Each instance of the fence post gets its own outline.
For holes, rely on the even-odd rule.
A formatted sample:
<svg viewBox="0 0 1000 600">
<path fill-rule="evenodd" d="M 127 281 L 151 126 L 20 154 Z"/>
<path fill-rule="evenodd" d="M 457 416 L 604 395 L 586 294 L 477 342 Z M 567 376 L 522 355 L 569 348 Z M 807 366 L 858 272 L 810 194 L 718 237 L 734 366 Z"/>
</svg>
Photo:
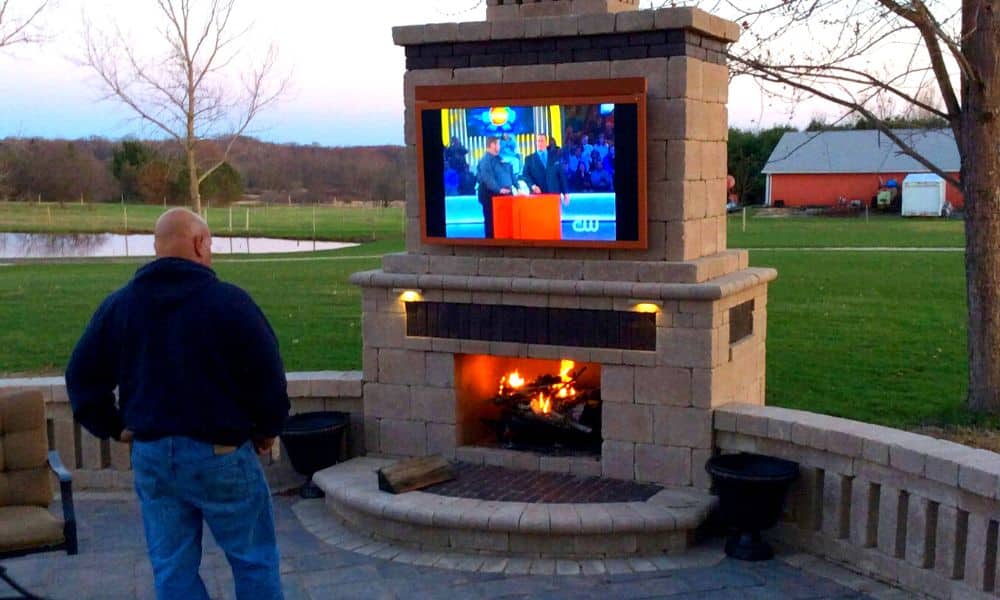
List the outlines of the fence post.
<svg viewBox="0 0 1000 600">
<path fill-rule="evenodd" d="M 744 206 L 742 212 L 742 232 L 746 233 L 745 232 L 746 230 L 747 216 L 747 207 Z"/>
<path fill-rule="evenodd" d="M 249 233 L 250 225 L 250 210 L 248 206 L 246 210 L 245 230 Z"/>
<path fill-rule="evenodd" d="M 228 214 L 228 228 L 230 233 L 232 233 L 232 207 L 230 204 Z"/>
<path fill-rule="evenodd" d="M 124 232 L 125 254 L 127 258 L 129 255 L 128 228 L 128 223 L 127 206 L 123 204 L 122 206 L 123 210 L 123 215 L 125 234 Z"/>
</svg>

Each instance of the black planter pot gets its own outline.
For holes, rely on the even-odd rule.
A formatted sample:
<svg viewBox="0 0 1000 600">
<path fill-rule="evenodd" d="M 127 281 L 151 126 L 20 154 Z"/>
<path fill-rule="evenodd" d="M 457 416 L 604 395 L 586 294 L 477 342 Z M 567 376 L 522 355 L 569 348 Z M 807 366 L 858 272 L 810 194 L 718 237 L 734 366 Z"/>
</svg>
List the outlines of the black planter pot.
<svg viewBox="0 0 1000 600">
<path fill-rule="evenodd" d="M 297 472 L 307 477 L 305 484 L 300 488 L 300 496 L 304 498 L 318 498 L 323 496 L 323 492 L 311 480 L 314 473 L 344 460 L 344 446 L 345 432 L 349 422 L 349 414 L 343 412 L 321 411 L 296 414 L 288 419 L 281 435 L 281 439 L 293 467 Z"/>
<path fill-rule="evenodd" d="M 797 463 L 777 458 L 749 453 L 714 456 L 706 462 L 706 470 L 711 475 L 714 488 L 720 499 L 720 511 L 722 519 L 734 532 L 727 541 L 725 551 L 728 556 L 741 560 L 754 561 L 773 559 L 774 552 L 770 545 L 761 539 L 760 531 L 774 526 L 780 516 L 789 486 L 799 477 L 799 468 Z"/>
</svg>

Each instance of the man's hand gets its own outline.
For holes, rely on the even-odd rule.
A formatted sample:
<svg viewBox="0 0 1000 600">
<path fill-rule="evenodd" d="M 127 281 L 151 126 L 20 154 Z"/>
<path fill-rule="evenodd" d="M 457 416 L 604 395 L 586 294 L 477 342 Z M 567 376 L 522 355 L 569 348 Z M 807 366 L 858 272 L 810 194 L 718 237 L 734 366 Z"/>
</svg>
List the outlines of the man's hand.
<svg viewBox="0 0 1000 600">
<path fill-rule="evenodd" d="M 570 198 L 568 194 L 561 194 L 561 201 L 564 207 L 565 206 L 569 206 L 570 202 Z"/>
<path fill-rule="evenodd" d="M 506 187 L 499 189 L 500 195 L 510 195 L 511 193 L 511 189 Z"/>
<path fill-rule="evenodd" d="M 531 188 L 532 193 L 536 194 L 540 194 L 541 192 L 541 188 L 537 185 L 532 185 Z"/>
<path fill-rule="evenodd" d="M 134 439 L 134 433 L 130 430 L 126 428 L 122 430 L 118 436 L 117 440 L 122 443 L 131 443 Z"/>
<path fill-rule="evenodd" d="M 274 437 L 266 437 L 254 436 L 253 441 L 257 455 L 264 455 L 268 453 L 274 445 L 276 438 Z"/>
</svg>

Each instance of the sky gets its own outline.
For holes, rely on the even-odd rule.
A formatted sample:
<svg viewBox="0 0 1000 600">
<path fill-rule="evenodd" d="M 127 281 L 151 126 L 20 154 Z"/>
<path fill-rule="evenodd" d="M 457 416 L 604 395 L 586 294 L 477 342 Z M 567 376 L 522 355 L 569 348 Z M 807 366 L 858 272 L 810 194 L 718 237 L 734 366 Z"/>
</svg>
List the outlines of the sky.
<svg viewBox="0 0 1000 600">
<path fill-rule="evenodd" d="M 239 0 L 239 25 L 252 27 L 241 41 L 243 49 L 238 60 L 251 60 L 262 55 L 271 42 L 279 49 L 279 71 L 289 75 L 290 87 L 280 102 L 255 122 L 250 134 L 267 141 L 334 146 L 401 144 L 403 139 L 402 80 L 405 62 L 403 49 L 392 44 L 391 27 L 398 25 L 485 19 L 485 3 L 474 0 L 284 0 Z M 0 51 L 0 138 L 11 136 L 59 138 L 106 137 L 157 137 L 157 131 L 137 120 L 122 104 L 104 99 L 101 86 L 87 68 L 78 63 L 83 48 L 82 23 L 88 20 L 96 27 L 105 29 L 115 22 L 141 50 L 153 50 L 159 24 L 153 0 L 54 0 L 39 20 L 47 39 L 42 44 L 14 46 Z M 738 78 L 731 87 L 730 123 L 742 127 L 807 122 L 816 109 L 790 111 L 789 107 L 771 105 L 750 79 Z M 14 4 L 27 5 L 33 0 L 14 0 Z M 659 0 L 642 0 L 643 8 Z"/>
</svg>

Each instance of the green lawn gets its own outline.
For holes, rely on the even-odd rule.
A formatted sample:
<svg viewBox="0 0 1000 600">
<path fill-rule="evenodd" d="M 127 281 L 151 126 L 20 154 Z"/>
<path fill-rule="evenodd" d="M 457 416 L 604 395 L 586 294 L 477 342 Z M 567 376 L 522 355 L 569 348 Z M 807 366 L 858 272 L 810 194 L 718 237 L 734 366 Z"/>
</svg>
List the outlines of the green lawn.
<svg viewBox="0 0 1000 600">
<path fill-rule="evenodd" d="M 967 417 L 962 411 L 967 381 L 964 255 L 960 253 L 864 252 L 795 252 L 751 251 L 751 264 L 778 268 L 779 277 L 768 290 L 768 403 L 897 426 L 937 423 L 962 423 Z"/>
<path fill-rule="evenodd" d="M 312 260 L 292 260 L 288 262 L 216 261 L 216 269 L 221 277 L 248 290 L 261 306 L 278 334 L 286 367 L 291 370 L 358 369 L 360 365 L 360 294 L 358 289 L 345 283 L 350 273 L 377 267 L 379 258 L 353 257 L 333 258 L 329 256 Z M 91 315 L 103 297 L 126 282 L 139 263 L 93 263 L 21 264 L 0 268 L 0 322 L 8 324 L 0 333 L 0 371 L 7 373 L 59 373 L 64 368 L 72 348 Z"/>
<path fill-rule="evenodd" d="M 205 214 L 214 233 L 220 236 L 229 234 L 307 239 L 313 239 L 313 215 L 315 214 L 315 238 L 327 240 L 366 241 L 388 237 L 400 237 L 403 232 L 403 212 L 401 208 L 378 209 L 357 207 L 303 206 L 253 206 L 255 207 L 207 208 Z M 48 203 L 0 202 L 0 232 L 125 232 L 126 212 L 129 232 L 151 232 L 156 219 L 165 209 L 161 206 L 141 205 Z M 232 226 L 230 229 L 230 211 L 232 215 Z M 246 222 L 249 214 L 249 230 Z"/>
<path fill-rule="evenodd" d="M 843 252 L 752 249 L 751 264 L 778 268 L 779 276 L 769 290 L 768 403 L 798 408 L 897 426 L 964 423 L 974 421 L 963 409 L 966 384 L 964 271 L 962 252 Z M 402 249 L 401 235 L 391 223 L 376 231 L 377 242 L 346 250 L 276 262 L 219 257 L 216 268 L 222 277 L 247 289 L 258 300 L 277 331 L 288 370 L 360 369 L 360 299 L 358 290 L 346 282 L 351 272 L 377 267 L 381 253 Z M 0 268 L 0 375 L 61 373 L 73 344 L 95 307 L 106 294 L 124 283 L 139 264 L 134 261 L 93 261 L 72 263 L 22 264 Z M 935 239 L 924 246 L 962 246 L 961 223 L 888 219 L 750 219 L 747 235 L 741 233 L 738 217 L 730 220 L 730 243 L 732 247 L 773 248 L 803 246 L 917 246 L 920 240 Z M 341 238 L 340 228 L 330 225 L 328 237 Z M 807 229 L 808 234 L 797 233 L 795 224 Z"/>
<path fill-rule="evenodd" d="M 836 218 L 820 217 L 748 217 L 745 233 L 742 228 L 742 217 L 739 213 L 728 216 L 728 246 L 734 248 L 790 248 L 843 247 L 964 247 L 964 225 L 962 219 L 903 219 L 897 216 L 872 215 L 866 222 L 865 216 Z"/>
</svg>

